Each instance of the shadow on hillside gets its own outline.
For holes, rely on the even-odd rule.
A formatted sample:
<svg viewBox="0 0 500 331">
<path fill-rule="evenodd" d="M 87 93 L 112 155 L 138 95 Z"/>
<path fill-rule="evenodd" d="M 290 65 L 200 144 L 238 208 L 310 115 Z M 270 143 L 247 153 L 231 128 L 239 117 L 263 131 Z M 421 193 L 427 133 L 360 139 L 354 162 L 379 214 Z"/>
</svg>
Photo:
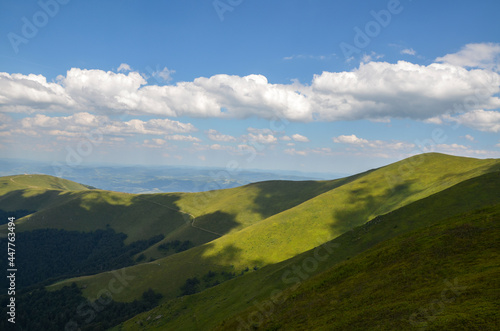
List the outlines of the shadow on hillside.
<svg viewBox="0 0 500 331">
<path fill-rule="evenodd" d="M 365 188 L 351 190 L 346 200 L 348 204 L 342 208 L 338 208 L 334 210 L 332 214 L 334 221 L 331 225 L 332 235 L 337 236 L 348 231 L 357 226 L 364 224 L 372 218 L 386 213 L 387 209 L 396 205 L 404 198 L 419 192 L 411 188 L 413 181 L 409 181 L 387 189 L 382 193 L 378 195 L 373 195 L 372 190 Z"/>
<path fill-rule="evenodd" d="M 196 219 L 195 225 L 190 214 L 182 212 L 176 204 L 181 197 L 177 194 L 156 194 L 134 195 L 116 192 L 96 190 L 73 192 L 50 190 L 39 192 L 27 189 L 23 189 L 10 192 L 0 197 L 0 209 L 7 210 L 34 210 L 39 211 L 29 216 L 29 221 L 20 225 L 20 229 L 27 229 L 56 228 L 88 232 L 93 230 L 110 228 L 118 232 L 126 233 L 129 238 L 127 242 L 143 239 L 148 239 L 159 234 L 167 236 L 173 232 L 181 230 L 183 237 L 196 237 L 195 244 L 203 244 L 229 232 L 238 225 L 233 215 L 221 212 L 209 214 Z"/>
<path fill-rule="evenodd" d="M 271 181 L 258 183 L 254 184 L 259 191 L 254 200 L 254 204 L 253 211 L 260 214 L 264 219 L 296 206 L 319 195 L 351 182 L 356 179 L 370 172 L 360 174 L 331 181 Z"/>
<path fill-rule="evenodd" d="M 59 200 L 64 201 L 68 197 L 70 197 L 70 193 L 53 190 L 48 190 L 41 192 L 28 189 L 21 189 L 19 190 L 14 190 L 0 196 L 0 208 L 6 210 L 26 209 L 33 210 L 39 210 Z"/>
<path fill-rule="evenodd" d="M 203 215 L 196 218 L 193 226 L 206 231 L 210 233 L 215 233 L 219 235 L 223 235 L 231 231 L 231 230 L 236 227 L 240 225 L 236 220 L 235 215 L 219 211 L 217 211 L 212 213 Z"/>
</svg>

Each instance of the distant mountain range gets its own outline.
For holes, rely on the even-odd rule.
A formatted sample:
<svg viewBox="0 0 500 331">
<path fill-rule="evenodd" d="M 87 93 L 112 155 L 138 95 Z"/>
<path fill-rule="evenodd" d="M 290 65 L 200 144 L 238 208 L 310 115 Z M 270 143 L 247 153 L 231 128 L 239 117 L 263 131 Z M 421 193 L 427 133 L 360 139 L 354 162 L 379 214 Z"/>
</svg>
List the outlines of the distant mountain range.
<svg viewBox="0 0 500 331">
<path fill-rule="evenodd" d="M 431 153 L 415 156 L 380 168 L 333 180 L 271 180 L 230 188 L 191 193 L 134 194 L 95 189 L 87 182 L 79 183 L 47 175 L 16 175 L 0 177 L 0 210 L 4 216 L 15 213 L 20 217 L 15 224 L 19 274 L 18 286 L 18 325 L 24 329 L 62 330 L 359 330 L 445 330 L 466 329 L 497 330 L 500 320 L 498 311 L 500 212 L 500 159 L 483 160 Z M 0 246 L 7 247 L 8 224 L 0 225 Z M 5 317 L 9 298 L 4 294 L 0 299 Z M 0 321 L 0 328 L 7 327 L 6 321 Z M 0 263 L 7 264 L 5 253 Z"/>
<path fill-rule="evenodd" d="M 115 165 L 81 166 L 68 167 L 18 159 L 0 159 L 0 176 L 24 174 L 44 174 L 63 178 L 105 190 L 129 193 L 156 193 L 179 192 L 196 192 L 237 187 L 251 183 L 272 180 L 312 180 L 333 179 L 347 176 L 346 174 L 334 173 L 329 174 L 321 173 L 306 173 L 295 171 L 236 170 L 220 168 L 160 166 L 125 166 Z"/>
</svg>

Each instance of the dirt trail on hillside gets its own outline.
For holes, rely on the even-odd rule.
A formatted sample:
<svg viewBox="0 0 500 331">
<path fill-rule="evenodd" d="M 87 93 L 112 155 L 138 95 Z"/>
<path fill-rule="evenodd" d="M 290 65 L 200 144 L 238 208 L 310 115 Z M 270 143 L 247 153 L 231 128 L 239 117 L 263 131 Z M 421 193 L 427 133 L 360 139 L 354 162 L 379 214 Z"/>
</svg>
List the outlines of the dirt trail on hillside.
<svg viewBox="0 0 500 331">
<path fill-rule="evenodd" d="M 19 182 L 14 181 L 14 179 L 12 178 L 10 178 L 11 181 L 16 184 L 19 185 L 25 186 L 31 188 L 42 189 L 41 187 L 37 186 L 28 185 L 19 183 Z M 20 176 L 15 176 L 18 177 Z"/>
</svg>

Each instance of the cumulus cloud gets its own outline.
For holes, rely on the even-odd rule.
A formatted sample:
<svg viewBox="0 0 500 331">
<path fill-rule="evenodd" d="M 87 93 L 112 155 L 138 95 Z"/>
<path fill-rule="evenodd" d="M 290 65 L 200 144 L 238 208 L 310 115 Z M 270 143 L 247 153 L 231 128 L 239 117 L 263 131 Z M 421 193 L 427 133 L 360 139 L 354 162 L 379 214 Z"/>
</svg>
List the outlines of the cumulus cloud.
<svg viewBox="0 0 500 331">
<path fill-rule="evenodd" d="M 468 112 L 455 117 L 447 117 L 447 119 L 477 130 L 488 132 L 493 132 L 495 133 L 500 132 L 500 112 L 496 111 L 474 110 L 475 111 Z"/>
<path fill-rule="evenodd" d="M 289 148 L 291 149 L 286 149 L 285 148 L 284 153 L 287 154 L 294 156 L 292 155 L 298 155 L 305 156 L 309 153 L 307 151 L 303 150 L 297 150 L 294 148 Z"/>
<path fill-rule="evenodd" d="M 270 134 L 264 134 L 260 133 L 256 134 L 250 133 L 247 135 L 243 136 L 243 140 L 251 141 L 263 144 L 273 144 L 277 142 L 277 138 L 274 135 Z"/>
<path fill-rule="evenodd" d="M 222 142 L 232 142 L 236 141 L 236 138 L 232 136 L 223 134 L 213 129 L 209 129 L 209 130 L 205 132 L 207 136 L 210 140 Z"/>
<path fill-rule="evenodd" d="M 153 142 L 158 145 L 163 145 L 167 142 L 165 140 L 157 138 L 152 139 Z"/>
<path fill-rule="evenodd" d="M 453 143 L 451 144 L 441 144 L 433 145 L 429 147 L 424 150 L 426 152 L 437 152 L 455 155 L 459 156 L 474 157 L 483 157 L 481 158 L 489 157 L 496 158 L 500 157 L 500 152 L 496 151 L 474 149 L 464 145 Z"/>
<path fill-rule="evenodd" d="M 103 115 L 120 114 L 172 117 L 188 116 L 195 117 L 243 118 L 256 117 L 272 120 L 301 121 L 333 121 L 367 119 L 376 120 L 395 118 L 405 118 L 427 120 L 446 114 L 456 114 L 475 109 L 493 110 L 500 108 L 500 74 L 492 70 L 498 67 L 499 44 L 468 44 L 459 52 L 438 58 L 436 63 L 421 65 L 400 61 L 396 63 L 378 62 L 367 62 L 377 58 L 378 54 L 371 54 L 355 70 L 340 72 L 325 72 L 314 76 L 310 84 L 302 84 L 296 81 L 289 84 L 271 84 L 264 75 L 241 76 L 220 74 L 164 86 L 149 84 L 141 73 L 128 70 L 130 66 L 121 64 L 117 73 L 108 71 L 73 68 L 54 82 L 49 82 L 42 75 L 29 75 L 0 73 L 0 112 L 46 113 L 51 112 L 89 112 Z M 166 68 L 154 72 L 160 79 L 169 80 L 173 71 Z M 470 108 L 471 99 L 475 105 Z"/>
<path fill-rule="evenodd" d="M 443 62 L 462 67 L 472 67 L 499 70 L 500 68 L 500 44 L 496 43 L 474 43 L 465 45 L 459 52 L 453 54 L 449 54 L 442 57 L 437 57 L 436 62 Z"/>
<path fill-rule="evenodd" d="M 312 149 L 296 150 L 295 148 L 291 148 L 289 149 L 285 149 L 284 152 L 286 154 L 292 155 L 306 156 L 312 154 L 321 155 L 323 156 L 334 155 L 334 154 L 331 149 L 332 148 L 316 148 Z"/>
<path fill-rule="evenodd" d="M 130 66 L 128 64 L 124 63 L 120 64 L 120 65 L 117 70 L 119 72 L 125 72 L 130 71 L 132 70 Z"/>
<path fill-rule="evenodd" d="M 123 122 L 110 120 L 107 116 L 95 115 L 86 112 L 82 112 L 69 116 L 50 117 L 42 114 L 38 114 L 33 117 L 26 117 L 20 121 L 21 128 L 24 130 L 42 131 L 50 135 L 54 135 L 77 136 L 98 128 L 102 134 L 115 135 L 123 135 L 127 136 L 139 134 L 162 135 L 176 133 L 187 133 L 196 131 L 196 129 L 191 123 L 183 123 L 168 119 L 153 119 L 146 121 L 135 119 Z M 181 140 L 182 136 L 177 136 L 173 135 L 174 140 Z M 194 141 L 199 138 L 190 137 L 192 138 L 182 138 Z"/>
<path fill-rule="evenodd" d="M 297 142 L 309 142 L 310 140 L 306 137 L 302 135 L 298 134 L 294 134 L 293 136 L 292 134 L 292 139 Z"/>
<path fill-rule="evenodd" d="M 365 148 L 375 149 L 398 150 L 408 150 L 416 146 L 414 145 L 416 144 L 393 140 L 389 141 L 375 140 L 369 140 L 360 138 L 353 134 L 354 135 L 342 135 L 337 137 L 333 137 L 332 139 L 334 143 L 338 143 Z"/>
<path fill-rule="evenodd" d="M 165 140 L 180 141 L 197 142 L 201 142 L 201 139 L 194 137 L 190 135 L 168 135 L 170 136 L 165 136 Z"/>
<path fill-rule="evenodd" d="M 403 61 L 393 64 L 382 62 L 372 62 L 360 65 L 358 69 L 351 72 L 343 72 L 339 73 L 325 72 L 315 77 L 312 84 L 318 117 L 324 120 L 345 120 L 394 117 L 399 118 L 426 119 L 440 114 L 456 112 L 457 104 L 467 104 L 471 99 L 475 101 L 475 106 L 488 109 L 500 107 L 500 99 L 493 95 L 500 91 L 500 75 L 491 71 L 481 70 L 467 70 L 463 68 L 447 64 L 431 64 L 427 66 L 423 66 Z"/>
<path fill-rule="evenodd" d="M 416 55 L 416 51 L 414 49 L 410 48 L 408 49 L 404 49 L 400 51 L 401 54 L 412 55 Z"/>
<path fill-rule="evenodd" d="M 464 136 L 466 137 L 465 138 L 470 141 L 474 141 L 476 139 L 474 137 L 468 134 Z"/>
<path fill-rule="evenodd" d="M 332 140 L 336 143 L 343 143 L 347 144 L 360 145 L 367 144 L 368 142 L 368 140 L 360 138 L 353 134 L 354 135 L 342 135 L 337 137 L 333 137 Z"/>
<path fill-rule="evenodd" d="M 170 77 L 175 73 L 175 70 L 170 70 L 166 67 L 163 68 L 163 69 L 152 72 L 152 76 L 159 81 L 168 82 L 172 80 L 174 78 Z"/>
<path fill-rule="evenodd" d="M 373 60 L 377 60 L 382 58 L 385 56 L 381 54 L 378 54 L 372 51 L 370 54 L 366 54 L 366 52 L 362 57 L 361 62 L 365 63 L 369 62 Z"/>
</svg>

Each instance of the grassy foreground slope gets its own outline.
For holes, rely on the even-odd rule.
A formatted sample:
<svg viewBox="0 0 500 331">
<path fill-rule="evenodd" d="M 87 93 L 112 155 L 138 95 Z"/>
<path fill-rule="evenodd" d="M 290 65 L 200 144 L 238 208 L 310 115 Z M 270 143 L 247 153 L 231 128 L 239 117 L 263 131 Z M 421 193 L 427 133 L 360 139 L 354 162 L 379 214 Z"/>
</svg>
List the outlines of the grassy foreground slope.
<svg viewBox="0 0 500 331">
<path fill-rule="evenodd" d="M 464 219 L 456 215 L 496 204 L 496 212 L 488 215 L 486 219 L 497 217 L 500 201 L 500 172 L 486 174 L 463 182 L 443 191 L 420 200 L 375 219 L 342 235 L 317 249 L 312 250 L 280 263 L 268 266 L 194 295 L 173 299 L 146 313 L 139 315 L 123 324 L 119 330 L 209 330 L 215 327 L 234 331 L 241 326 L 257 324 L 258 328 L 263 330 L 281 327 L 278 323 L 272 324 L 272 318 L 278 322 L 283 316 L 274 313 L 280 310 L 277 306 L 289 296 L 291 301 L 298 296 L 299 291 L 310 283 L 317 284 L 317 274 L 325 271 L 329 272 L 340 263 L 348 263 L 359 258 L 354 256 L 365 251 L 373 257 L 374 246 L 395 237 L 413 238 L 407 233 L 439 224 L 446 224 Z M 362 283 L 345 292 L 344 299 L 352 297 L 352 301 L 369 308 L 376 297 L 364 297 L 358 301 L 355 300 L 369 283 L 371 277 L 382 279 L 389 274 L 385 271 L 375 275 L 365 274 Z M 412 259 L 404 262 L 406 276 L 414 281 L 412 288 L 419 288 L 419 284 L 424 285 L 424 280 L 433 281 L 437 284 L 440 280 L 417 273 L 414 280 L 411 267 Z M 394 256 L 380 256 L 371 259 L 380 267 L 394 263 Z M 411 296 L 406 296 L 404 290 L 393 290 L 390 295 L 396 295 L 393 302 L 411 300 Z M 431 265 L 439 264 L 439 256 L 421 255 L 422 262 L 429 263 L 428 259 L 435 259 Z M 339 302 L 332 303 L 321 301 L 312 303 L 325 305 L 325 309 L 338 309 Z M 440 242 L 440 237 L 436 237 L 429 242 L 446 248 L 451 242 Z M 291 324 L 283 323 L 283 330 L 294 329 L 301 326 L 295 322 Z M 300 313 L 291 307 L 282 306 L 291 314 Z M 418 246 L 411 248 L 410 252 L 416 249 L 412 254 L 418 257 Z M 260 328 L 264 323 L 271 323 L 268 328 Z M 498 266 L 498 245 L 496 245 L 497 261 Z M 413 311 L 405 315 L 408 320 Z M 266 315 L 270 315 L 271 322 L 267 321 Z M 419 302 L 423 300 L 427 303 L 426 298 L 421 297 Z M 489 244 L 494 245 L 495 241 L 490 240 Z M 338 278 L 345 274 L 337 273 Z M 328 317 L 328 312 L 322 311 Z"/>
<path fill-rule="evenodd" d="M 426 154 L 401 161 L 365 174 L 345 184 L 306 201 L 298 205 L 245 228 L 238 232 L 230 233 L 211 242 L 148 264 L 143 264 L 127 268 L 123 271 L 135 278 L 133 284 L 114 296 L 116 300 L 131 301 L 150 287 L 162 293 L 166 299 L 173 298 L 181 294 L 180 288 L 189 277 L 201 277 L 210 270 L 224 270 L 239 273 L 247 268 L 260 267 L 286 260 L 335 238 L 356 226 L 363 224 L 378 215 L 384 214 L 445 189 L 463 181 L 500 168 L 500 160 L 483 160 L 455 157 L 439 154 Z M 69 284 L 74 281 L 85 287 L 84 295 L 93 298 L 111 281 L 113 275 L 106 273 L 83 278 L 72 279 L 59 283 L 58 287 Z"/>
<path fill-rule="evenodd" d="M 500 235 L 500 203 L 495 206 L 456 216 L 433 226 L 389 240 L 358 256 L 306 281 L 284 301 L 268 310 L 262 310 L 257 318 L 248 318 L 251 311 L 245 312 L 218 329 L 235 331 L 235 327 L 252 328 L 256 326 L 263 330 L 412 330 L 498 330 L 500 326 L 499 298 L 500 294 L 500 259 L 498 239 Z"/>
</svg>

